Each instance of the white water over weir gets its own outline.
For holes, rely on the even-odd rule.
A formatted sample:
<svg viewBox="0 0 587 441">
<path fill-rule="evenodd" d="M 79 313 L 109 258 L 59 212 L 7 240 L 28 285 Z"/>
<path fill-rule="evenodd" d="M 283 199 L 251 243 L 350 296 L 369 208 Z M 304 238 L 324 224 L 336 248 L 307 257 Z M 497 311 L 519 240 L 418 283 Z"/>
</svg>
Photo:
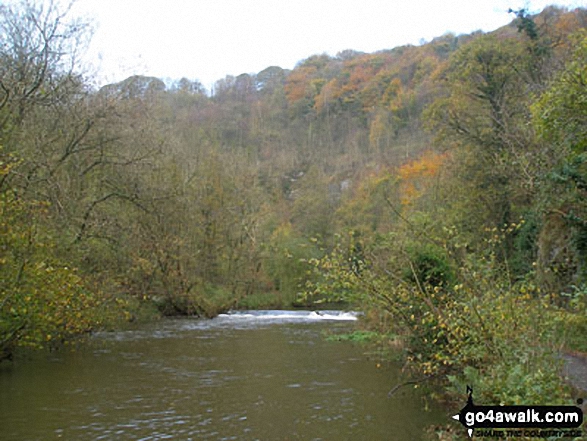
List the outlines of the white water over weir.
<svg viewBox="0 0 587 441">
<path fill-rule="evenodd" d="M 356 321 L 360 313 L 356 312 L 348 312 L 336 310 L 315 311 L 297 310 L 261 310 L 259 311 L 236 311 L 225 314 L 221 314 L 215 319 L 220 322 L 238 324 L 249 323 L 253 325 L 289 323 L 307 323 L 325 321 Z"/>
</svg>

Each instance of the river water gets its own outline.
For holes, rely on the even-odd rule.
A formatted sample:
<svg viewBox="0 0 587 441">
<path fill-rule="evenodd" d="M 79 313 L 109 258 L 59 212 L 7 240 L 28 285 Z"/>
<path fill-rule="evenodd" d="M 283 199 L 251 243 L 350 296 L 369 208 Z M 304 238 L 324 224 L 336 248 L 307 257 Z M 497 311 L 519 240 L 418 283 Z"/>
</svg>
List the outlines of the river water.
<svg viewBox="0 0 587 441">
<path fill-rule="evenodd" d="M 407 387 L 388 399 L 387 391 L 401 380 L 399 367 L 367 357 L 362 346 L 347 342 L 334 342 L 324 339 L 324 332 L 340 332 L 352 329 L 356 317 L 351 312 L 257 311 L 222 315 L 212 320 L 188 319 L 166 319 L 131 330 L 98 334 L 74 352 L 64 350 L 50 354 L 40 354 L 0 365 L 0 439 L 5 440 L 268 440 L 422 440 L 424 426 L 447 423 L 446 413 L 426 402 L 420 391 Z"/>
</svg>

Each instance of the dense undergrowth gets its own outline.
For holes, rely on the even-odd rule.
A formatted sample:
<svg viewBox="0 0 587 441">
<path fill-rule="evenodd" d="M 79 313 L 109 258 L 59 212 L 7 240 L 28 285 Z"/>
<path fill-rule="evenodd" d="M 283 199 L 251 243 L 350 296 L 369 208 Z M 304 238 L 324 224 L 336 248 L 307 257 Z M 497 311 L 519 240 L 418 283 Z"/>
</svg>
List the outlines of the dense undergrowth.
<svg viewBox="0 0 587 441">
<path fill-rule="evenodd" d="M 521 229 L 522 223 L 501 230 L 487 229 L 484 252 L 458 260 L 459 246 L 436 246 L 432 258 L 430 252 L 415 255 L 397 250 L 398 256 L 386 255 L 386 265 L 382 267 L 377 263 L 382 257 L 377 255 L 378 244 L 366 245 L 365 254 L 372 257 L 362 259 L 359 267 L 354 266 L 347 241 L 341 241 L 333 252 L 321 259 L 312 262 L 321 280 L 307 285 L 306 296 L 330 296 L 338 300 L 344 300 L 367 311 L 363 325 L 368 330 L 331 339 L 375 342 L 379 347 L 393 346 L 395 355 L 401 352 L 405 371 L 415 384 L 428 383 L 437 399 L 457 411 L 463 406 L 467 385 L 474 387 L 476 403 L 509 405 L 526 404 L 558 404 L 575 405 L 570 385 L 563 376 L 561 355 L 567 351 L 584 350 L 587 321 L 587 298 L 584 290 L 575 289 L 569 294 L 544 293 L 533 281 L 533 273 L 513 282 L 508 276 L 508 262 L 499 258 L 503 243 Z M 466 435 L 449 427 L 430 431 L 434 439 L 466 439 Z M 404 263 L 392 275 L 391 258 Z"/>
</svg>

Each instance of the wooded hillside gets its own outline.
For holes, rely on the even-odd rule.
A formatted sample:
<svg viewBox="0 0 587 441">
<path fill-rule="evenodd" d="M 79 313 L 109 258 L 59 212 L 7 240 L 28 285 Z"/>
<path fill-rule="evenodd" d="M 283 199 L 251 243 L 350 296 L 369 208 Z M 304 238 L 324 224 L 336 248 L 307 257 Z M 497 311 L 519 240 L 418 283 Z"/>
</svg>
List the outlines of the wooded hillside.
<svg viewBox="0 0 587 441">
<path fill-rule="evenodd" d="M 278 306 L 336 300 L 354 302 L 410 339 L 420 372 L 451 375 L 465 366 L 482 366 L 486 357 L 480 350 L 503 352 L 499 342 L 519 338 L 506 332 L 506 323 L 516 322 L 520 336 L 539 325 L 534 316 L 520 315 L 538 305 L 554 316 L 549 339 L 585 349 L 585 341 L 571 336 L 586 330 L 587 162 L 587 11 L 548 8 L 535 17 L 517 10 L 510 25 L 487 34 L 445 35 L 420 46 L 405 46 L 369 54 L 348 50 L 333 56 L 314 54 L 289 71 L 273 66 L 258 73 L 222 78 L 210 93 L 197 81 L 183 79 L 169 86 L 157 78 L 136 76 L 94 91 L 75 57 L 87 35 L 84 22 L 24 2 L 26 11 L 0 6 L 0 358 L 9 356 L 17 345 L 50 346 L 119 319 L 135 319 L 142 305 L 155 305 L 162 313 L 208 316 L 233 307 Z M 477 342 L 475 353 L 468 353 L 462 342 Z M 575 326 L 572 332 L 557 325 L 564 321 Z"/>
</svg>

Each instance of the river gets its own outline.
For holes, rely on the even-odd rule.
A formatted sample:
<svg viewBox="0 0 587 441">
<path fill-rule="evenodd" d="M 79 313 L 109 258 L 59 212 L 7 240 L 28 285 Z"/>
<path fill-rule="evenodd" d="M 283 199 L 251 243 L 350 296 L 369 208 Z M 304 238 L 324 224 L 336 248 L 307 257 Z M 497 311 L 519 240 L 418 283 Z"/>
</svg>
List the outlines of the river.
<svg viewBox="0 0 587 441">
<path fill-rule="evenodd" d="M 339 332 L 352 329 L 356 317 L 352 313 L 295 311 L 258 311 L 223 315 L 211 320 L 184 318 L 165 319 L 130 330 L 97 334 L 74 352 L 66 350 L 50 353 L 40 353 L 0 365 L 0 439 L 6 440 L 216 440 L 422 440 L 424 426 L 447 423 L 446 413 L 427 402 L 421 392 L 407 387 L 388 399 L 387 391 L 400 381 L 400 366 L 366 357 L 363 346 L 348 342 L 334 342 L 324 339 L 324 332 Z"/>
</svg>

